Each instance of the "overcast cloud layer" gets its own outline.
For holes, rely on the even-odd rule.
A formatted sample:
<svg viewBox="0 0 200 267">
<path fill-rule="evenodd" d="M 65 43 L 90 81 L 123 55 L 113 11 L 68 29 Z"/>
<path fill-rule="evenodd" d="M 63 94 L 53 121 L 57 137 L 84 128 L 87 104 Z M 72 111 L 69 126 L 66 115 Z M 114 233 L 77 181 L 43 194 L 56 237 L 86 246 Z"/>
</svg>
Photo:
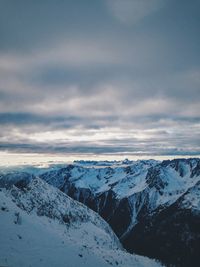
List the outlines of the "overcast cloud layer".
<svg viewBox="0 0 200 267">
<path fill-rule="evenodd" d="M 200 0 L 83 0 L 51 0 L 47 1 L 31 0 L 0 0 L 0 150 L 23 152 L 100 154 L 175 155 L 200 155 L 200 110 L 199 106 L 200 96 Z"/>
</svg>

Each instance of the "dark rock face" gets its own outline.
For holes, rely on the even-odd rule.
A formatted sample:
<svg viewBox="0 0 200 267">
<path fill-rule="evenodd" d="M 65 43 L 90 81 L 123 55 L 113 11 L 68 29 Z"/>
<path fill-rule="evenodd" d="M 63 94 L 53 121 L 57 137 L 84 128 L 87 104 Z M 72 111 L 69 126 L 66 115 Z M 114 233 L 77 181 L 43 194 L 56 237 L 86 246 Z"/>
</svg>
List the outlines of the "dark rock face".
<svg viewBox="0 0 200 267">
<path fill-rule="evenodd" d="M 196 174 L 196 176 L 200 176 L 200 162 L 199 160 L 196 166 L 192 171 L 191 177 L 194 177 Z"/>
<path fill-rule="evenodd" d="M 131 252 L 135 252 L 139 254 L 148 256 L 154 258 L 158 258 L 168 266 L 175 265 L 173 266 L 186 267 L 191 266 L 198 267 L 200 262 L 200 256 L 199 252 L 200 246 L 200 231 L 199 226 L 200 218 L 200 214 L 196 214 L 188 210 L 179 209 L 176 204 L 159 212 L 152 216 L 146 216 L 135 226 L 123 242 L 124 247 Z"/>
<path fill-rule="evenodd" d="M 165 187 L 166 185 L 167 187 L 167 182 L 162 179 L 161 180 L 160 173 L 161 172 L 160 169 L 158 167 L 156 168 L 157 167 L 149 169 L 148 173 L 147 174 L 146 180 L 148 184 L 150 189 L 154 187 L 155 187 L 158 192 L 162 192 L 162 191 Z"/>
<path fill-rule="evenodd" d="M 118 237 L 121 237 L 125 232 L 128 227 L 131 223 L 131 208 L 130 206 L 127 198 L 125 198 L 121 200 L 118 205 L 114 210 L 114 211 L 110 217 L 110 218 L 108 221 L 116 234 L 117 232 Z"/>
<path fill-rule="evenodd" d="M 29 183 L 35 176 L 31 174 L 24 172 L 10 172 L 12 173 L 4 174 L 6 175 L 0 174 L 0 187 L 9 189 L 10 188 L 14 185 L 18 188 L 24 190 L 22 189 L 26 188 Z"/>
<path fill-rule="evenodd" d="M 126 199 L 118 200 L 116 197 L 115 193 L 111 190 L 102 193 L 97 195 L 94 195 L 91 191 L 91 190 L 83 188 L 76 188 L 74 184 L 68 186 L 67 194 L 74 199 L 80 202 L 81 202 L 100 214 L 102 218 L 103 218 L 111 225 L 113 229 L 118 235 L 119 236 L 125 231 L 129 224 L 131 220 L 131 215 L 130 208 L 128 205 L 128 200 Z"/>
</svg>

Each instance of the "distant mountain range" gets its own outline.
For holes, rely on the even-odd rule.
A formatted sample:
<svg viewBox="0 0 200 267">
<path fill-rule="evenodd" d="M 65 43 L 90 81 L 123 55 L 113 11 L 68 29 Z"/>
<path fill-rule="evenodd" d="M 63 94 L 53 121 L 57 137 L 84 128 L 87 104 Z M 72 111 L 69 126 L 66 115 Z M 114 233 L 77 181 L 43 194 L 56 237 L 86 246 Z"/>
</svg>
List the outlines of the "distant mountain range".
<svg viewBox="0 0 200 267">
<path fill-rule="evenodd" d="M 7 170 L 1 173 L 0 182 L 1 187 L 10 187 L 13 183 L 23 191 L 23 187 L 27 188 L 27 183 L 33 180 L 38 179 L 47 186 L 49 184 L 63 192 L 62 196 L 67 195 L 74 199 L 84 204 L 98 213 L 104 219 L 108 222 L 124 246 L 129 252 L 136 253 L 160 260 L 168 266 L 193 267 L 200 266 L 200 252 L 199 254 L 200 243 L 200 159 L 177 159 L 169 161 L 142 160 L 138 161 L 114 161 L 110 162 L 106 161 L 101 162 L 93 161 L 77 161 L 72 164 L 64 165 L 55 165 L 48 168 L 39 169 L 32 167 L 17 168 L 14 170 Z M 60 206 L 58 200 L 56 205 Z"/>
</svg>

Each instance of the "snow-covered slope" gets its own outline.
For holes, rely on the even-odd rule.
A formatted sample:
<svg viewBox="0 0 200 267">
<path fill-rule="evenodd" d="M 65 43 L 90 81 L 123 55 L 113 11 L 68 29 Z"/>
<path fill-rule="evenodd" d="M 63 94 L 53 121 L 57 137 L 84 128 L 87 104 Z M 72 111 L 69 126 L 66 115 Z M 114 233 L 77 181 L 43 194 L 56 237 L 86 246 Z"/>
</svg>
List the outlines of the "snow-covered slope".
<svg viewBox="0 0 200 267">
<path fill-rule="evenodd" d="M 84 163 L 78 164 L 70 165 L 54 170 L 46 171 L 40 177 L 69 195 L 73 198 L 87 205 L 92 208 L 104 217 L 109 223 L 114 215 L 114 211 L 119 208 L 122 202 L 127 202 L 129 213 L 129 223 L 119 236 L 121 236 L 137 223 L 139 214 L 144 206 L 148 208 L 148 212 L 152 212 L 158 208 L 166 207 L 174 203 L 200 180 L 199 167 L 200 166 L 199 159 L 183 159 L 179 160 L 159 162 L 151 160 L 147 161 L 125 162 L 111 165 L 104 167 L 105 163 L 101 164 Z M 113 205 L 106 205 L 111 201 Z"/>
<path fill-rule="evenodd" d="M 200 243 L 200 238 L 193 223 L 189 223 L 189 229 L 187 233 L 176 231 L 180 235 L 176 235 L 176 242 L 172 238 L 169 233 L 165 236 L 166 240 L 163 240 L 163 246 L 158 242 L 158 238 L 161 233 L 157 235 L 150 234 L 149 237 L 154 244 L 158 243 L 164 253 L 159 252 L 158 246 L 151 246 L 151 253 L 148 253 L 148 247 L 144 249 L 144 244 L 143 240 L 145 231 L 140 230 L 140 236 L 136 239 L 135 229 L 141 225 L 144 229 L 148 226 L 142 222 L 146 222 L 149 226 L 150 222 L 155 220 L 158 231 L 161 224 L 165 225 L 162 231 L 168 232 L 169 227 L 164 223 L 167 221 L 172 225 L 175 215 L 181 209 L 179 221 L 180 228 L 189 222 L 191 217 L 200 223 L 199 187 L 200 175 L 200 159 L 177 159 L 170 161 L 165 161 L 161 162 L 152 160 L 115 162 L 79 162 L 59 168 L 41 171 L 40 176 L 44 180 L 58 188 L 73 198 L 85 204 L 100 214 L 112 227 L 127 249 L 146 255 L 156 257 L 165 261 L 169 259 L 178 266 L 182 266 L 186 266 L 191 259 L 197 257 L 199 262 L 200 258 L 192 255 L 196 253 L 193 249 L 196 243 Z M 192 235 L 196 241 L 190 241 L 187 237 L 187 242 L 182 246 L 183 235 Z M 176 253 L 176 248 L 172 245 L 176 243 L 176 245 L 183 248 Z M 167 214 L 170 214 L 172 220 L 168 220 Z M 191 215 L 183 216 L 189 211 Z M 190 255 L 184 252 L 191 251 Z M 156 215 L 162 214 L 161 218 Z M 177 254 L 175 259 L 173 254 Z M 150 228 L 154 232 L 154 228 Z"/>
<path fill-rule="evenodd" d="M 39 178 L 24 172 L 13 172 L 8 174 L 1 174 L 0 179 L 0 255 L 0 266 L 26 267 L 28 266 L 39 267 L 50 266 L 86 267 L 121 266 L 133 266 L 150 266 L 155 267 L 161 265 L 154 261 L 144 257 L 129 254 L 122 250 L 121 246 L 117 238 L 107 223 L 97 214 L 80 203 L 76 202 L 59 190 L 51 186 Z"/>
</svg>

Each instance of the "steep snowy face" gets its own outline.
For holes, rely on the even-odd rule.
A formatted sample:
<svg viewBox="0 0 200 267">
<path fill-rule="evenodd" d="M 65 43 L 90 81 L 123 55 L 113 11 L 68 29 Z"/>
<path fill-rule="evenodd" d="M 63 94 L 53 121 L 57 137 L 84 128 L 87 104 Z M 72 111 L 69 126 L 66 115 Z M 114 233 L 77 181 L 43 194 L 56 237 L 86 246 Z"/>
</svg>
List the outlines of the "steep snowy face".
<svg viewBox="0 0 200 267">
<path fill-rule="evenodd" d="M 195 170 L 199 163 L 199 159 L 195 159 L 187 160 L 183 159 L 181 160 L 165 161 L 158 165 L 148 171 L 147 178 L 148 187 L 151 189 L 150 195 L 151 203 L 152 208 L 156 208 L 159 206 L 168 206 L 172 204 L 180 197 L 190 188 L 194 186 L 200 179 L 200 175 L 196 175 Z"/>
<path fill-rule="evenodd" d="M 67 166 L 57 170 L 47 171 L 43 173 L 40 177 L 57 187 L 64 189 L 65 186 L 69 183 L 74 184 L 78 188 L 85 188 L 89 189 L 92 193 L 97 194 L 102 193 L 111 189 L 117 196 L 119 198 L 128 197 L 126 196 L 131 195 L 135 192 L 141 191 L 145 186 L 145 178 L 149 168 L 154 166 L 159 163 L 156 161 L 150 160 L 148 161 L 140 161 L 132 162 L 124 164 L 124 162 L 107 166 L 104 166 L 105 162 L 101 165 L 100 163 L 93 165 L 91 163 L 83 164 L 82 160 L 80 165 L 76 161 L 76 164 Z"/>
<path fill-rule="evenodd" d="M 1 175 L 0 202 L 0 235 L 1 239 L 0 246 L 0 265 L 5 266 L 25 267 L 26 266 L 51 266 L 87 267 L 126 266 L 150 266 L 155 267 L 161 266 L 150 259 L 139 256 L 129 254 L 122 250 L 120 243 L 108 224 L 97 214 L 82 204 L 75 201 L 59 190 L 40 179 L 23 172 L 21 176 L 17 173 L 13 172 L 9 174 Z"/>
<path fill-rule="evenodd" d="M 132 224 L 136 224 L 138 214 L 144 205 L 150 212 L 160 207 L 165 207 L 172 204 L 198 182 L 200 178 L 199 169 L 199 159 L 181 159 L 178 160 L 158 162 L 153 160 L 147 161 L 140 161 L 117 164 L 106 166 L 98 164 L 93 165 L 89 162 L 78 164 L 70 165 L 64 168 L 43 173 L 40 177 L 49 183 L 57 187 L 75 199 L 86 204 L 102 215 L 105 219 L 110 220 L 113 213 L 113 209 L 119 208 L 120 203 L 128 198 L 127 204 L 129 207 Z M 108 201 L 113 203 L 109 209 Z"/>
<path fill-rule="evenodd" d="M 179 226 L 187 222 L 183 220 L 190 220 L 190 214 L 185 219 L 184 212 L 189 209 L 199 223 L 199 195 L 200 167 L 200 159 L 175 159 L 177 160 L 159 162 L 151 160 L 149 161 L 123 162 L 119 163 L 113 162 L 109 164 L 102 163 L 80 162 L 66 166 L 59 170 L 45 171 L 40 177 L 49 183 L 59 188 L 64 192 L 73 198 L 85 204 L 100 214 L 112 227 L 127 249 L 133 252 L 133 247 L 139 253 L 159 258 L 166 261 L 166 257 L 160 253 L 157 247 L 149 255 L 147 250 L 141 246 L 135 247 L 136 242 L 142 242 L 144 232 L 140 231 L 140 238 L 135 238 L 134 230 L 140 226 L 145 229 L 150 222 L 155 220 L 158 230 L 162 231 L 159 227 L 159 222 L 165 224 L 164 221 L 173 222 L 164 217 L 169 213 L 175 222 L 174 216 L 181 208 L 181 214 L 179 220 Z M 188 249 L 189 243 L 191 247 L 190 254 L 185 253 L 188 260 L 192 255 L 192 244 L 188 240 L 183 247 L 178 256 L 181 259 L 177 261 L 169 255 L 166 256 L 171 258 L 173 263 L 182 265 L 187 261 L 182 254 Z M 163 245 L 158 242 L 158 235 L 151 235 L 153 231 L 148 237 L 161 246 Z M 181 233 L 177 236 L 177 246 L 180 246 L 183 237 Z M 167 244 L 175 243 L 170 235 L 166 235 Z M 189 225 L 189 233 L 195 236 L 193 230 L 194 226 L 191 222 Z M 174 246 L 169 247 L 164 249 L 169 251 L 172 256 L 174 248 Z M 163 231 L 168 232 L 167 224 Z M 196 235 L 195 242 L 198 242 L 198 235 Z M 161 218 L 156 215 L 162 213 Z M 147 225 L 143 224 L 145 221 Z"/>
<path fill-rule="evenodd" d="M 199 214 L 200 214 L 200 181 L 198 181 L 195 185 L 188 190 L 179 200 L 179 207 L 183 209 L 187 209 Z"/>
<path fill-rule="evenodd" d="M 37 178 L 32 175 L 22 173 L 21 180 L 19 177 L 18 172 L 15 178 L 15 173 L 9 174 L 9 188 L 6 182 L 7 174 L 1 181 L 3 187 L 3 181 L 5 181 L 5 184 L 9 190 L 11 196 L 14 201 L 18 207 L 25 211 L 29 213 L 34 213 L 40 216 L 45 216 L 49 218 L 58 220 L 61 223 L 67 224 L 72 226 L 76 226 L 76 224 L 89 222 L 107 232 L 113 242 L 114 247 L 120 247 L 120 244 L 117 238 L 109 226 L 99 215 L 80 203 L 75 201 L 59 190 L 51 186 L 39 178 Z M 11 184 L 11 180 L 13 181 Z"/>
</svg>

